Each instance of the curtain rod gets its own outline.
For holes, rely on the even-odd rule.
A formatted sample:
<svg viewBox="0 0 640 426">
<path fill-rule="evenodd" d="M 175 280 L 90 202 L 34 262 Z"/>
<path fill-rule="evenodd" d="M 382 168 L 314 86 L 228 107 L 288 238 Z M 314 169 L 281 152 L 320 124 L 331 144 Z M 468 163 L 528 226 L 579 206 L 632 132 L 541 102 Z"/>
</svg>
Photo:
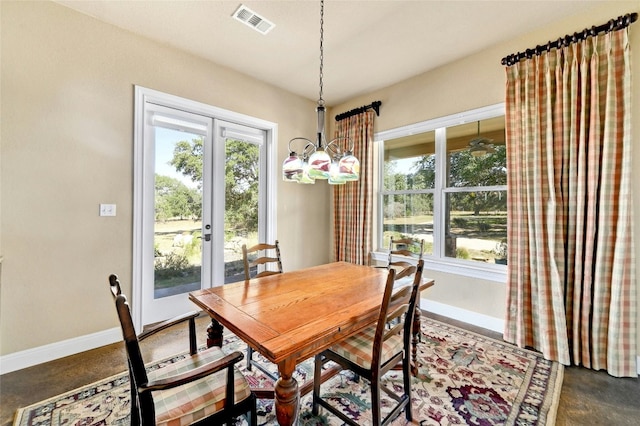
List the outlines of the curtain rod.
<svg viewBox="0 0 640 426">
<path fill-rule="evenodd" d="M 339 121 L 364 112 L 369 109 L 373 109 L 379 117 L 379 110 L 381 105 L 381 101 L 374 101 L 369 105 L 365 105 L 337 115 L 336 114 L 335 121 Z"/>
<path fill-rule="evenodd" d="M 501 61 L 502 65 L 511 66 L 525 58 L 530 59 L 535 55 L 539 55 L 545 51 L 549 51 L 555 48 L 561 48 L 585 39 L 590 36 L 594 36 L 600 33 L 606 33 L 619 30 L 627 27 L 632 23 L 636 21 L 639 14 L 634 12 L 608 21 L 607 23 L 599 26 L 594 26 L 585 29 L 579 33 L 569 34 L 554 41 L 550 41 L 545 45 L 538 45 L 534 48 L 506 56 Z"/>
</svg>

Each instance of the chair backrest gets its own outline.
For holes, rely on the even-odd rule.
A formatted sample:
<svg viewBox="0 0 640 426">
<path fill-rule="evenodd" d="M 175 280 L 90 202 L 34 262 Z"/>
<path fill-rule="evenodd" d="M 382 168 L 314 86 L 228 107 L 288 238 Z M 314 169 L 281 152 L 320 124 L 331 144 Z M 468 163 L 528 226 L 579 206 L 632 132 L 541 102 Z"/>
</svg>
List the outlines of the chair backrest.
<svg viewBox="0 0 640 426">
<path fill-rule="evenodd" d="M 139 341 L 134 327 L 130 309 L 126 296 L 121 291 L 120 283 L 117 276 L 113 274 L 109 276 L 109 281 L 121 327 L 127 355 L 130 379 L 131 383 L 131 392 L 132 400 L 133 407 L 153 407 L 153 403 L 150 391 L 141 395 L 134 390 L 138 388 L 138 384 L 144 384 L 148 382 L 148 379 L 145 366 L 140 349 Z M 149 416 L 154 417 L 152 413 Z"/>
<path fill-rule="evenodd" d="M 396 335 L 403 334 L 403 345 L 405 352 L 405 357 L 409 357 L 409 352 L 413 318 L 415 312 L 424 263 L 422 259 L 418 261 L 412 285 L 404 285 L 398 288 L 393 287 L 396 281 L 394 268 L 389 270 L 385 291 L 376 327 L 376 331 L 374 339 L 372 359 L 372 369 L 381 364 L 382 348 L 385 341 Z"/>
<path fill-rule="evenodd" d="M 251 279 L 251 271 L 261 265 L 265 265 L 265 269 L 254 276 L 259 277 L 281 273 L 283 272 L 279 245 L 279 243 L 277 239 L 274 244 L 264 243 L 259 243 L 249 248 L 248 249 L 244 243 L 242 247 L 245 278 L 247 280 Z M 268 265 L 275 265 L 275 269 L 268 269 Z"/>
<path fill-rule="evenodd" d="M 422 259 L 424 250 L 424 240 L 419 240 L 411 238 L 395 238 L 391 236 L 390 240 L 388 262 L 388 267 L 396 269 L 396 280 L 414 274 L 417 269 L 413 262 L 423 260 Z M 402 256 L 412 258 L 413 261 L 402 259 L 398 261 L 397 257 L 394 261 L 394 256 Z"/>
</svg>

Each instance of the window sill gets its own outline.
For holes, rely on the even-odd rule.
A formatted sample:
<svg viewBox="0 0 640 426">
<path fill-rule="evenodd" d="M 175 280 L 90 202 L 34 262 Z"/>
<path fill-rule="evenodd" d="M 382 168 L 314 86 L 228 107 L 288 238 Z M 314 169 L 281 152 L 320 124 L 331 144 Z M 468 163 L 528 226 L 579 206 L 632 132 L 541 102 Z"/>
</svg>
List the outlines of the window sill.
<svg viewBox="0 0 640 426">
<path fill-rule="evenodd" d="M 507 267 L 504 265 L 476 262 L 454 259 L 437 259 L 426 255 L 423 257 L 425 269 L 480 279 L 502 283 L 506 283 L 507 279 Z M 388 257 L 388 253 L 380 252 L 371 252 L 372 259 L 382 264 L 386 264 Z"/>
</svg>

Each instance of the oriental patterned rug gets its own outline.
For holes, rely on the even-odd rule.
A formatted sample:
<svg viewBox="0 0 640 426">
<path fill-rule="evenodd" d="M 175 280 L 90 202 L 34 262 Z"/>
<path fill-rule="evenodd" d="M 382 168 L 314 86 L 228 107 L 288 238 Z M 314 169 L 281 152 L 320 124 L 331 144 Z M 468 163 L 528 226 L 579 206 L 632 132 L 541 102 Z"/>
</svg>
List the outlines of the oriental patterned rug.
<svg viewBox="0 0 640 426">
<path fill-rule="evenodd" d="M 557 363 L 545 360 L 540 354 L 427 318 L 423 316 L 418 354 L 420 365 L 418 377 L 413 379 L 412 390 L 413 424 L 426 425 L 469 425 L 480 426 L 503 425 L 554 425 L 563 376 L 563 366 Z M 123 373 L 18 410 L 13 426 L 75 426 L 129 425 L 129 383 L 127 374 Z M 371 425 L 368 382 L 363 379 L 355 382 L 349 372 L 344 372 L 322 384 L 322 394 L 360 425 Z M 311 415 L 311 394 L 301 398 L 300 425 L 342 425 L 341 421 L 334 416 L 321 412 L 319 418 Z M 277 425 L 273 404 L 271 400 L 258 400 L 259 425 Z M 255 368 L 250 372 L 245 371 L 244 360 L 241 366 L 253 388 L 273 384 Z M 296 378 L 299 384 L 313 379 L 313 362 L 310 360 L 298 366 Z M 244 351 L 245 345 L 232 335 L 225 339 L 225 349 Z M 401 386 L 401 375 L 399 371 L 384 376 L 388 387 Z M 155 369 L 184 356 L 184 354 L 148 366 Z M 392 425 L 407 425 L 402 413 Z M 383 411 L 388 404 L 382 401 Z M 259 360 L 259 354 L 253 354 Z"/>
</svg>

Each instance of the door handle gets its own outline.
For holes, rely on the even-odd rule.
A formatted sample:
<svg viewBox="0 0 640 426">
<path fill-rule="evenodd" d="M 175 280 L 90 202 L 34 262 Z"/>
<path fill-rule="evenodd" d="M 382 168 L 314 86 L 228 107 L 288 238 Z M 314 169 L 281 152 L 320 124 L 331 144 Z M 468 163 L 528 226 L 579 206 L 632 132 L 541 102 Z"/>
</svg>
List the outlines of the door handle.
<svg viewBox="0 0 640 426">
<path fill-rule="evenodd" d="M 208 234 L 204 234 L 204 237 L 205 241 L 210 241 L 211 239 L 211 235 L 209 232 Z"/>
</svg>

